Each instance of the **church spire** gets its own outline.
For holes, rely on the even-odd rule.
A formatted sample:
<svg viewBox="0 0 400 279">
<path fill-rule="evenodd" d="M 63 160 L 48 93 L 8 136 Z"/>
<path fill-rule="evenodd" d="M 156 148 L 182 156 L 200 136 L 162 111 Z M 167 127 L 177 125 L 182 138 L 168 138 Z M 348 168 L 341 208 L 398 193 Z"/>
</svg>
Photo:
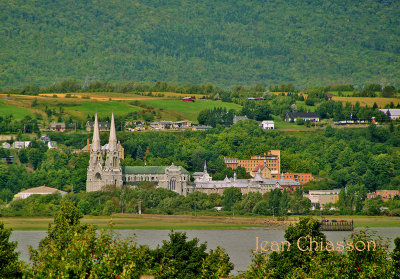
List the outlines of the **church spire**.
<svg viewBox="0 0 400 279">
<path fill-rule="evenodd" d="M 204 173 L 207 173 L 207 167 L 206 162 L 205 160 L 204 167 Z"/>
<path fill-rule="evenodd" d="M 111 126 L 110 130 L 109 145 L 109 150 L 117 150 L 117 141 L 115 125 L 114 119 L 114 115 L 112 112 Z"/>
<path fill-rule="evenodd" d="M 99 127 L 97 114 L 96 112 L 95 119 L 94 128 L 93 137 L 92 146 L 91 150 L 95 152 L 100 151 L 100 144 Z"/>
</svg>

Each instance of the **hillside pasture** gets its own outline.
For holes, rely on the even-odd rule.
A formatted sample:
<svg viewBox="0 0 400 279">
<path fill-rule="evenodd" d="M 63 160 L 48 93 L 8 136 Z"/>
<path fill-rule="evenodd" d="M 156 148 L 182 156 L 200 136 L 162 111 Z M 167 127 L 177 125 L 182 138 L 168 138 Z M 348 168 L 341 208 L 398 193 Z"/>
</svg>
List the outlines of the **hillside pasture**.
<svg viewBox="0 0 400 279">
<path fill-rule="evenodd" d="M 116 102 L 110 101 L 112 102 L 83 102 L 79 105 L 65 107 L 65 110 L 67 113 L 76 117 L 84 118 L 88 115 L 93 115 L 97 112 L 100 117 L 104 117 L 111 116 L 111 113 L 114 112 L 114 115 L 119 116 L 125 115 L 131 112 L 142 110 L 137 107 L 121 102 Z"/>
<path fill-rule="evenodd" d="M 185 119 L 193 121 L 197 121 L 197 117 L 200 111 L 207 109 L 212 109 L 218 107 L 222 107 L 228 110 L 232 109 L 236 110 L 240 110 L 241 106 L 236 104 L 219 101 L 201 100 L 194 102 L 184 102 L 181 100 L 147 100 L 141 102 L 147 104 L 159 109 L 162 109 L 165 113 L 175 117 L 177 119 Z"/>
<path fill-rule="evenodd" d="M 18 106 L 7 100 L 1 100 L 0 98 L 0 116 L 4 117 L 8 115 L 12 115 L 13 117 L 13 119 L 21 119 L 28 115 L 32 115 L 31 111 L 25 108 L 21 107 Z"/>
</svg>

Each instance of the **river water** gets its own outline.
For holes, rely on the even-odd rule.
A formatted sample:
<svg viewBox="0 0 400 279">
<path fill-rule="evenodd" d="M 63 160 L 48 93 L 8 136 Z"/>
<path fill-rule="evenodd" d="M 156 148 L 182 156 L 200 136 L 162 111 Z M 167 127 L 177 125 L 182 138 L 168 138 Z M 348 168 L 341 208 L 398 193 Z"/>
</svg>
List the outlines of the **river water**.
<svg viewBox="0 0 400 279">
<path fill-rule="evenodd" d="M 251 261 L 251 250 L 256 250 L 257 236 L 259 241 L 275 241 L 279 242 L 284 241 L 284 229 L 249 228 L 244 230 L 185 230 L 189 240 L 196 237 L 202 242 L 207 242 L 207 249 L 214 249 L 218 246 L 225 248 L 235 266 L 234 273 L 247 269 Z M 12 231 L 11 240 L 18 242 L 17 250 L 21 252 L 20 259 L 29 262 L 29 253 L 28 246 L 30 245 L 37 249 L 40 240 L 47 235 L 45 231 Z M 162 240 L 169 240 L 168 235 L 170 231 L 166 230 L 115 230 L 123 238 L 136 234 L 136 240 L 138 244 L 147 245 L 152 248 L 162 244 Z M 372 228 L 371 231 L 375 231 L 377 236 L 390 239 L 390 249 L 393 249 L 393 239 L 400 236 L 400 228 L 396 227 L 387 227 L 383 228 Z M 347 240 L 351 232 L 323 232 L 327 235 L 327 240 L 332 241 L 334 244 L 338 241 L 342 241 L 345 237 Z"/>
</svg>

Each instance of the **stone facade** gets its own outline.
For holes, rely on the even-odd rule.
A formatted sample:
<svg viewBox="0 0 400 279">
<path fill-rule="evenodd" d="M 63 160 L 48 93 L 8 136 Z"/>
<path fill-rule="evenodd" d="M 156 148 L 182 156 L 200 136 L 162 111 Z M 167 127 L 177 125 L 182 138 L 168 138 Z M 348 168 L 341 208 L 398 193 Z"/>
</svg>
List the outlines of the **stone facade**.
<svg viewBox="0 0 400 279">
<path fill-rule="evenodd" d="M 208 194 L 214 193 L 222 195 L 225 190 L 231 187 L 239 188 L 242 194 L 246 194 L 252 192 L 257 192 L 263 194 L 271 191 L 275 189 L 290 191 L 293 188 L 297 188 L 301 187 L 300 183 L 292 180 L 280 179 L 266 179 L 261 176 L 261 169 L 259 169 L 257 173 L 253 179 L 237 179 L 235 172 L 233 178 L 229 178 L 227 177 L 223 180 L 214 181 L 208 174 L 205 166 L 204 172 L 195 173 L 195 181 L 194 179 L 195 186 L 195 190 Z"/>
<path fill-rule="evenodd" d="M 93 141 L 90 147 L 90 158 L 87 176 L 86 188 L 87 192 L 98 191 L 102 190 L 104 186 L 113 185 L 120 187 L 123 185 L 136 186 L 138 182 L 147 181 L 155 183 L 157 187 L 168 189 L 182 195 L 186 195 L 193 191 L 193 187 L 188 186 L 189 174 L 187 170 L 182 167 L 176 166 L 173 164 L 170 166 L 121 166 L 120 159 L 121 150 L 117 147 L 121 146 L 117 140 L 114 119 L 114 115 L 112 115 L 109 142 L 105 154 L 106 160 L 103 159 L 104 153 L 100 145 L 100 141 L 98 120 L 96 114 L 94 126 Z"/>
</svg>

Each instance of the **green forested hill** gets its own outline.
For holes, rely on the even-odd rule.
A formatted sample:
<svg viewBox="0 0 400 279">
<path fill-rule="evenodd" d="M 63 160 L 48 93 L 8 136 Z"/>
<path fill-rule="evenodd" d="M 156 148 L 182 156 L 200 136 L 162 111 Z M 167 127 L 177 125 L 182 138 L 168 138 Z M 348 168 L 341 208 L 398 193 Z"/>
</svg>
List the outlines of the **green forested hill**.
<svg viewBox="0 0 400 279">
<path fill-rule="evenodd" d="M 0 8 L 0 87 L 5 88 L 33 84 L 46 85 L 60 79 L 73 78 L 82 81 L 87 77 L 113 82 L 162 80 L 183 83 L 200 83 L 211 82 L 218 85 L 251 84 L 260 82 L 268 85 L 284 82 L 291 82 L 298 86 L 335 83 L 363 84 L 370 82 L 400 84 L 400 1 L 394 0 L 381 1 L 373 0 L 356 1 L 348 0 L 294 0 L 276 1 L 254 0 L 249 1 L 185 0 L 143 0 L 1 0 Z"/>
</svg>

